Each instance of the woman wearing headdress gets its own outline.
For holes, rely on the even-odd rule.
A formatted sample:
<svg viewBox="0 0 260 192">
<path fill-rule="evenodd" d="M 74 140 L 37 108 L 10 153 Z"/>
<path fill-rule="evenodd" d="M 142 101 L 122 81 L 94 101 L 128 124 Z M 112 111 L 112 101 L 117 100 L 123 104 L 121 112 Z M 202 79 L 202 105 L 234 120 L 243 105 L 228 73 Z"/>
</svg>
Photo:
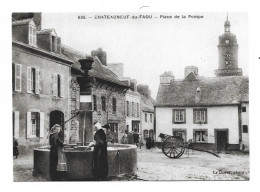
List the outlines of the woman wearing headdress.
<svg viewBox="0 0 260 192">
<path fill-rule="evenodd" d="M 108 165 L 107 152 L 106 133 L 105 133 L 109 126 L 110 125 L 106 124 L 102 127 L 100 123 L 98 122 L 94 125 L 94 129 L 96 132 L 94 136 L 94 142 L 91 143 L 87 146 L 91 147 L 94 146 L 93 154 L 92 159 L 92 173 L 93 177 L 97 180 L 105 180 L 108 174 Z"/>
<path fill-rule="evenodd" d="M 50 129 L 54 131 L 54 132 L 50 138 L 51 149 L 50 150 L 50 174 L 51 178 L 53 181 L 57 181 L 59 178 L 59 176 L 57 170 L 58 161 L 58 157 L 59 149 L 60 151 L 62 146 L 63 148 L 63 143 L 60 138 L 59 133 L 61 129 L 60 125 L 58 124 L 56 124 Z"/>
</svg>

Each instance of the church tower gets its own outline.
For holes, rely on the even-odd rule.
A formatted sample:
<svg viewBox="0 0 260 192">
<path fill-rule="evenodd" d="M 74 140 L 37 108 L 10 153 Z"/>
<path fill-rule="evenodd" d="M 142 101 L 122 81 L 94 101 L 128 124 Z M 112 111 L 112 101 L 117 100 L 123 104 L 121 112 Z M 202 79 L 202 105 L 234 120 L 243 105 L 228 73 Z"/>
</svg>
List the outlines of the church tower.
<svg viewBox="0 0 260 192">
<path fill-rule="evenodd" d="M 242 76 L 243 73 L 241 68 L 238 68 L 238 47 L 237 40 L 235 35 L 231 33 L 230 29 L 231 25 L 227 15 L 227 18 L 224 25 L 224 34 L 220 35 L 219 38 L 218 50 L 219 54 L 219 66 L 217 70 L 215 70 L 215 72 L 216 76 L 220 77 L 221 76 Z"/>
</svg>

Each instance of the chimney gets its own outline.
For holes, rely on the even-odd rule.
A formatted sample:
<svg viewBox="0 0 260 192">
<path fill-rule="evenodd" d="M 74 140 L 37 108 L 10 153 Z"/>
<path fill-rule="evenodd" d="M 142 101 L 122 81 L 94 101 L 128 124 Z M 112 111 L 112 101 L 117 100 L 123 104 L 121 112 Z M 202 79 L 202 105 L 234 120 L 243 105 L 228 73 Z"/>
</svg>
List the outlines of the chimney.
<svg viewBox="0 0 260 192">
<path fill-rule="evenodd" d="M 137 92 L 137 81 L 135 79 L 131 79 L 130 82 L 130 88 L 133 92 Z"/>
<path fill-rule="evenodd" d="M 103 65 L 107 66 L 107 56 L 106 52 L 101 49 L 103 48 L 99 48 L 96 50 L 92 50 L 91 52 L 91 56 L 95 57 L 96 55 L 100 61 Z"/>
<path fill-rule="evenodd" d="M 12 19 L 16 20 L 29 19 L 33 18 L 36 26 L 37 30 L 41 30 L 41 23 L 42 17 L 42 13 L 38 12 L 34 13 L 26 12 L 28 13 L 24 12 L 26 13 L 12 13 Z"/>
<path fill-rule="evenodd" d="M 170 84 L 170 82 L 174 80 L 175 77 L 173 75 L 171 71 L 166 71 L 168 72 L 164 72 L 161 76 L 160 74 L 160 84 Z"/>
<path fill-rule="evenodd" d="M 186 78 L 192 71 L 196 77 L 197 75 L 198 77 L 198 67 L 194 66 L 187 66 L 186 68 L 185 66 L 185 71 L 184 78 Z"/>
<path fill-rule="evenodd" d="M 124 76 L 124 64 L 122 63 L 108 63 L 107 65 L 109 69 L 119 77 L 119 79 L 122 79 Z"/>
<path fill-rule="evenodd" d="M 143 96 L 149 97 L 151 93 L 149 89 L 148 85 L 144 85 L 140 84 L 138 85 L 137 86 L 137 90 L 141 95 L 145 95 Z"/>
</svg>

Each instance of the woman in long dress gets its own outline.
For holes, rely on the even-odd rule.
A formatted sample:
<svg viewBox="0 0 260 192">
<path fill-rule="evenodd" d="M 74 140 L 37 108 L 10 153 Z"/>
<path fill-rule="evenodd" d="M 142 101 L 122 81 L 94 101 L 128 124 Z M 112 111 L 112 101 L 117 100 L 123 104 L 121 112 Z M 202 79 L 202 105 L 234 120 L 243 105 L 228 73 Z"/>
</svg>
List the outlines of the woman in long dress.
<svg viewBox="0 0 260 192">
<path fill-rule="evenodd" d="M 94 146 L 93 154 L 92 159 L 92 173 L 93 177 L 97 180 L 105 180 L 108 175 L 108 164 L 107 151 L 106 134 L 104 129 L 103 130 L 100 123 L 96 123 L 94 127 L 94 128 L 96 131 L 95 135 L 94 136 L 94 142 L 93 142 L 88 145 L 89 147 Z M 109 124 L 108 126 L 107 124 L 103 126 L 103 128 L 108 128 Z"/>
<path fill-rule="evenodd" d="M 60 126 L 61 125 L 55 124 L 52 129 L 54 130 L 54 132 L 51 137 L 50 142 L 51 146 L 50 153 L 50 175 L 52 180 L 55 181 L 59 180 L 59 177 L 57 169 L 58 161 L 58 153 L 61 148 L 62 146 L 63 148 L 63 143 L 60 138 L 59 133 L 61 129 Z"/>
</svg>

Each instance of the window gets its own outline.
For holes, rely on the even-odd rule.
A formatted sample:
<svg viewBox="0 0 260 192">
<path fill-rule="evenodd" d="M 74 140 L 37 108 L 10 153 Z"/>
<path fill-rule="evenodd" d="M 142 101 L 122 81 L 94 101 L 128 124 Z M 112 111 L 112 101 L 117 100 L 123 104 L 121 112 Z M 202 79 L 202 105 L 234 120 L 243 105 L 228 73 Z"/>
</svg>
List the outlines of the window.
<svg viewBox="0 0 260 192">
<path fill-rule="evenodd" d="M 129 125 L 126 126 L 127 131 L 129 131 Z"/>
<path fill-rule="evenodd" d="M 152 114 L 150 114 L 150 122 L 154 122 L 152 120 Z"/>
<path fill-rule="evenodd" d="M 51 51 L 53 52 L 57 52 L 57 37 L 53 36 L 51 36 L 51 44 L 52 42 Z"/>
<path fill-rule="evenodd" d="M 154 131 L 153 130 L 149 130 L 149 136 L 150 138 L 154 138 Z"/>
<path fill-rule="evenodd" d="M 113 143 L 118 143 L 118 124 L 116 123 L 110 123 L 111 132 L 109 134 L 108 131 L 106 135 L 107 137 L 107 141 Z"/>
<path fill-rule="evenodd" d="M 58 95 L 58 97 L 61 97 L 61 76 L 59 73 L 57 76 L 57 83 L 58 91 L 57 89 Z"/>
<path fill-rule="evenodd" d="M 116 98 L 113 98 L 112 101 L 113 109 L 113 113 L 116 113 Z"/>
<path fill-rule="evenodd" d="M 63 97 L 64 95 L 64 80 L 63 75 L 54 73 L 53 76 L 53 96 L 58 97 Z"/>
<path fill-rule="evenodd" d="M 173 123 L 186 123 L 186 116 L 185 118 L 186 113 L 185 109 L 173 109 Z"/>
<path fill-rule="evenodd" d="M 21 89 L 21 76 L 22 72 L 21 69 L 22 71 L 22 66 L 19 64 L 15 64 L 14 79 L 14 85 L 15 83 L 14 87 L 15 91 L 19 91 L 20 93 Z"/>
<path fill-rule="evenodd" d="M 96 95 L 93 95 L 93 110 L 96 111 L 97 111 L 97 100 Z"/>
<path fill-rule="evenodd" d="M 35 89 L 36 91 L 35 87 L 36 83 L 35 85 L 36 76 L 36 72 L 35 68 L 31 68 L 31 92 L 34 93 L 35 93 Z"/>
<path fill-rule="evenodd" d="M 205 130 L 200 130 L 202 131 L 195 130 L 194 133 L 194 141 L 197 143 L 203 142 L 207 142 L 207 131 Z"/>
<path fill-rule="evenodd" d="M 242 112 L 246 112 L 246 107 L 242 107 Z"/>
<path fill-rule="evenodd" d="M 248 125 L 243 125 L 243 133 L 248 133 Z"/>
<path fill-rule="evenodd" d="M 139 103 L 137 103 L 137 117 L 139 117 Z"/>
<path fill-rule="evenodd" d="M 187 133 L 186 129 L 173 129 L 173 136 L 182 138 L 184 141 L 185 143 L 186 141 L 186 137 Z"/>
<path fill-rule="evenodd" d="M 139 134 L 139 121 L 132 121 L 132 131 L 138 132 Z"/>
<path fill-rule="evenodd" d="M 127 106 L 127 116 L 129 116 L 130 112 L 129 105 L 129 101 L 126 102 Z"/>
<path fill-rule="evenodd" d="M 27 67 L 27 92 L 30 93 L 39 94 L 40 90 L 39 83 L 40 73 L 39 69 L 30 67 Z"/>
<path fill-rule="evenodd" d="M 13 114 L 13 135 L 17 140 L 19 137 L 19 111 L 14 111 Z"/>
<path fill-rule="evenodd" d="M 36 30 L 35 26 L 31 25 L 29 25 L 29 38 L 28 36 L 29 40 L 29 45 L 36 46 Z"/>
<path fill-rule="evenodd" d="M 132 117 L 135 117 L 135 111 L 134 106 L 134 102 L 132 102 Z"/>
<path fill-rule="evenodd" d="M 103 95 L 101 98 L 102 110 L 102 111 L 106 111 L 106 99 Z"/>
<path fill-rule="evenodd" d="M 145 113 L 145 122 L 147 122 L 147 113 Z"/>
<path fill-rule="evenodd" d="M 31 131 L 32 129 L 31 136 L 34 137 L 38 137 L 39 135 L 39 128 L 40 122 L 39 124 L 40 119 L 39 114 L 38 112 L 32 112 L 31 115 L 31 127 L 32 125 Z"/>
<path fill-rule="evenodd" d="M 44 137 L 44 113 L 42 112 L 27 112 L 27 138 Z"/>
<path fill-rule="evenodd" d="M 201 123 L 206 124 L 207 122 L 207 109 L 193 109 L 193 123 L 195 124 L 199 124 Z"/>
</svg>

